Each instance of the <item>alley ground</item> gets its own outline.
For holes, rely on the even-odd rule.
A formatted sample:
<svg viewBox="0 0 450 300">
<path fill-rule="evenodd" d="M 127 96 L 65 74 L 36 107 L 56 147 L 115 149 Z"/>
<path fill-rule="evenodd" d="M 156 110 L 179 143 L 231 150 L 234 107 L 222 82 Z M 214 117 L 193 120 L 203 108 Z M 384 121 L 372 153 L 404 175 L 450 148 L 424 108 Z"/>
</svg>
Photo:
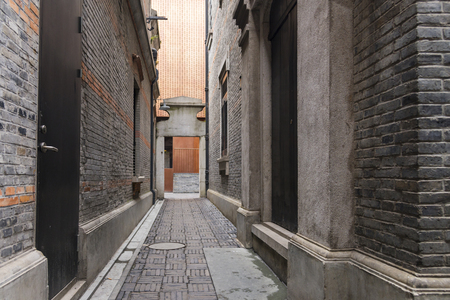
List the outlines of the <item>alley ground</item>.
<svg viewBox="0 0 450 300">
<path fill-rule="evenodd" d="M 234 299 L 238 300 L 249 299 L 259 300 L 268 299 L 286 299 L 286 288 L 253 251 L 242 248 L 236 237 L 236 227 L 224 217 L 217 208 L 206 199 L 192 198 L 190 199 L 166 199 L 157 203 L 147 215 L 81 299 L 85 300 L 116 299 L 124 300 L 149 299 Z M 153 249 L 177 247 L 181 248 L 170 250 Z"/>
</svg>

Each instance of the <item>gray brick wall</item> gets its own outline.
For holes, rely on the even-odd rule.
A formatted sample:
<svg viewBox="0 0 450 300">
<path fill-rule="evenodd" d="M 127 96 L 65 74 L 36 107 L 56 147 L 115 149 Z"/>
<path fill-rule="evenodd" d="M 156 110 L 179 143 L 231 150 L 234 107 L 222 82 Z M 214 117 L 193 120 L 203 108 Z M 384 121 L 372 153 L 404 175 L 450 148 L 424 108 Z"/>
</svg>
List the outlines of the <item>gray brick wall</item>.
<svg viewBox="0 0 450 300">
<path fill-rule="evenodd" d="M 83 56 L 83 68 L 81 132 L 81 174 L 80 223 L 89 220 L 110 211 L 132 199 L 133 155 L 134 85 L 135 78 L 138 78 L 136 64 L 132 58 L 132 54 L 142 55 L 130 12 L 126 1 L 87 0 L 83 2 L 83 29 L 82 42 Z M 137 80 L 140 86 L 139 101 L 139 131 L 141 138 L 139 142 L 140 174 L 147 178 L 141 187 L 141 193 L 149 192 L 150 128 L 150 85 L 143 60 L 141 60 L 145 79 L 141 82 Z"/>
<path fill-rule="evenodd" d="M 84 222 L 109 211 L 131 199 L 133 135 L 133 95 L 136 66 L 132 59 L 132 53 L 142 56 L 127 2 L 94 1 L 83 1 L 84 30 L 83 35 L 83 77 L 82 100 L 80 221 Z M 0 206 L 0 263 L 11 258 L 34 246 L 36 146 L 39 37 L 39 0 L 13 1 L 0 0 Z M 147 177 L 141 188 L 142 193 L 149 191 L 150 123 L 150 84 L 143 63 L 145 79 L 140 84 L 140 141 L 139 145 L 141 174 Z"/>
<path fill-rule="evenodd" d="M 35 184 L 36 146 L 36 129 L 38 70 L 39 37 L 38 33 L 39 15 L 39 1 L 35 0 L 27 1 L 12 1 L 0 0 L 0 263 L 10 259 L 34 246 Z"/>
<path fill-rule="evenodd" d="M 173 193 L 198 193 L 199 191 L 199 174 L 197 173 L 174 173 L 173 176 Z"/>
<path fill-rule="evenodd" d="M 449 217 L 450 213 L 449 201 L 450 197 L 450 161 L 448 155 L 450 151 L 450 30 L 450 1 L 378 1 L 360 0 L 354 2 L 354 58 L 356 167 L 355 177 L 356 201 L 356 231 L 359 247 L 375 255 L 420 273 L 450 273 Z"/>
<path fill-rule="evenodd" d="M 240 32 L 231 15 L 233 6 L 236 1 L 223 1 L 220 9 L 218 0 L 212 0 L 210 6 L 210 14 L 211 26 L 214 36 L 211 48 L 208 53 L 210 65 L 209 92 L 209 130 L 210 134 L 209 171 L 209 188 L 231 197 L 241 199 L 241 90 L 240 86 L 241 70 L 241 50 L 238 46 L 238 41 L 240 36 Z M 221 157 L 221 95 L 218 75 L 220 72 L 227 56 L 230 70 L 228 80 L 228 137 L 229 169 L 230 171 L 229 176 L 220 175 L 219 172 L 217 159 Z"/>
</svg>

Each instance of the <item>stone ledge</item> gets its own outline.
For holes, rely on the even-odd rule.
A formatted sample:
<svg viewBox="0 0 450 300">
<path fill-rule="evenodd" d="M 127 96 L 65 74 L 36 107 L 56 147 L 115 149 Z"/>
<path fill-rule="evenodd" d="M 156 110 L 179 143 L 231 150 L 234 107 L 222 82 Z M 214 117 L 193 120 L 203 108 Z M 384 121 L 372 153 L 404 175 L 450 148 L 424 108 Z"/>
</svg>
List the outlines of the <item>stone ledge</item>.
<svg viewBox="0 0 450 300">
<path fill-rule="evenodd" d="M 342 263 L 347 265 L 350 269 L 350 273 L 364 272 L 373 278 L 378 281 L 376 285 L 384 285 L 388 289 L 397 290 L 410 295 L 414 299 L 418 299 L 423 296 L 429 296 L 444 297 L 450 297 L 450 276 L 428 274 L 424 275 L 415 273 L 356 249 L 332 250 L 307 238 L 297 234 L 291 238 L 289 247 L 295 247 L 308 254 L 323 264 L 336 263 Z M 353 290 L 351 282 L 348 292 L 355 295 L 362 292 Z M 372 281 L 370 285 L 375 285 Z M 355 287 L 357 289 L 364 287 Z"/>
<path fill-rule="evenodd" d="M 22 254 L 11 260 L 0 265 L 0 299 L 18 300 L 23 299 L 27 299 L 48 300 L 48 267 L 46 257 L 39 251 L 33 249 Z"/>
<path fill-rule="evenodd" d="M 294 234 L 283 228 L 271 222 L 267 222 L 259 224 L 254 224 L 252 227 L 252 233 L 257 237 L 269 247 L 275 251 L 284 258 L 287 259 L 288 257 L 288 249 L 289 239 L 291 239 Z"/>
<path fill-rule="evenodd" d="M 228 219 L 236 226 L 237 222 L 237 210 L 241 207 L 242 203 L 238 200 L 222 194 L 218 192 L 211 189 L 208 189 L 207 193 L 207 197 L 222 213 Z"/>
<path fill-rule="evenodd" d="M 133 230 L 142 218 L 152 206 L 152 193 L 150 192 L 140 196 L 140 199 L 131 201 L 111 212 L 87 223 L 81 224 L 79 228 L 79 258 L 78 279 L 85 279 L 88 285 L 95 279 L 95 277 L 107 263 L 116 251 Z M 108 244 L 108 248 L 103 246 Z"/>
</svg>

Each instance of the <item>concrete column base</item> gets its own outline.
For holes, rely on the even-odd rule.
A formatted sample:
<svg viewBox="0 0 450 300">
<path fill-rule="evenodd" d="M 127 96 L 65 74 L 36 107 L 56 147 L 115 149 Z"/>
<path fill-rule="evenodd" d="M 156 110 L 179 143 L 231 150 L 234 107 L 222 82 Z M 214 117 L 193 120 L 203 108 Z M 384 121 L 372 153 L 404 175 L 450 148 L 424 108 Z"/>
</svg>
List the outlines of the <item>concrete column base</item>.
<svg viewBox="0 0 450 300">
<path fill-rule="evenodd" d="M 328 249 L 301 236 L 297 235 L 290 240 L 288 250 L 288 276 L 287 283 L 289 300 L 312 299 L 347 299 L 352 300 L 365 299 L 369 300 L 392 299 L 450 299 L 450 276 L 446 277 L 430 275 L 418 278 L 414 273 L 396 267 L 389 263 L 356 250 L 340 250 L 336 251 Z"/>
<path fill-rule="evenodd" d="M 0 266 L 0 299 L 17 300 L 27 299 L 48 300 L 48 265 L 47 260 L 41 252 L 34 249 L 27 252 L 5 263 Z"/>
<path fill-rule="evenodd" d="M 201 198 L 205 198 L 207 196 L 206 191 L 206 179 L 205 175 L 206 169 L 206 141 L 205 136 L 201 136 L 199 140 L 199 195 Z"/>
<path fill-rule="evenodd" d="M 240 207 L 237 211 L 237 225 L 236 223 L 237 231 L 237 236 L 238 240 L 242 243 L 245 248 L 252 248 L 253 240 L 252 234 L 251 229 L 252 231 L 252 225 L 260 222 L 260 211 L 249 211 L 244 208 Z"/>
</svg>

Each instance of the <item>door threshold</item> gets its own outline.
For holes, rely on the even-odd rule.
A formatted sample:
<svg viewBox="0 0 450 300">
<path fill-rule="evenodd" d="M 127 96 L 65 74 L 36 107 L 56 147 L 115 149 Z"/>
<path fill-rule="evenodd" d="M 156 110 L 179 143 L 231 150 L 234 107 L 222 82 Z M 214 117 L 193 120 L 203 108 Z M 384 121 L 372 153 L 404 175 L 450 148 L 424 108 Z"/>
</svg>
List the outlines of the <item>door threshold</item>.
<svg viewBox="0 0 450 300">
<path fill-rule="evenodd" d="M 77 278 L 74 278 L 73 280 L 54 297 L 50 300 L 73 300 L 78 299 L 87 288 L 86 281 L 84 280 L 77 280 Z"/>
</svg>

